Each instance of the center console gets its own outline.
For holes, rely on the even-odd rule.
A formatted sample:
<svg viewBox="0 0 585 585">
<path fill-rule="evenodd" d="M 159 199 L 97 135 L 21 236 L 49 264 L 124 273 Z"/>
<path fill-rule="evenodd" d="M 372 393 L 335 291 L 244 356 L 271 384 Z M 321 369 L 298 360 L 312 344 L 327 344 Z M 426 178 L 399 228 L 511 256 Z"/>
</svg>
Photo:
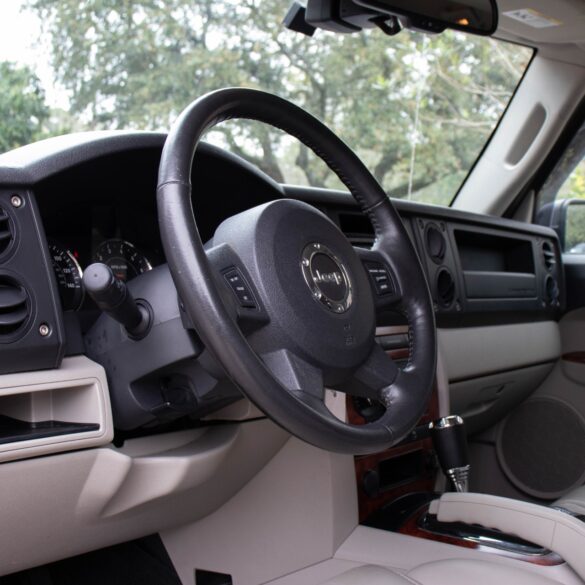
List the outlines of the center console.
<svg viewBox="0 0 585 585">
<path fill-rule="evenodd" d="M 405 440 L 392 448 L 377 454 L 355 457 L 355 466 L 358 495 L 360 523 L 364 521 L 382 507 L 403 495 L 415 492 L 434 492 L 438 469 L 428 427 L 429 423 L 439 417 L 439 402 L 438 389 L 435 385 L 427 408 L 417 426 Z M 399 365 L 405 363 L 409 357 L 408 326 L 378 327 L 376 340 Z M 379 415 L 376 404 L 365 400 L 348 396 L 347 401 L 348 420 L 353 424 L 365 424 Z"/>
</svg>

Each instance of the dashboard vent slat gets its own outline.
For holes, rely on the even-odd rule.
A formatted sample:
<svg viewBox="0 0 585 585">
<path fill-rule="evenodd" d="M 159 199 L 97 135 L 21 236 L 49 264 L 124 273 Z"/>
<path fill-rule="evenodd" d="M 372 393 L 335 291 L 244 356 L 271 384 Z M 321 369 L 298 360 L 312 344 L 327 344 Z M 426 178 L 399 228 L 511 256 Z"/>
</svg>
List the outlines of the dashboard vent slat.
<svg viewBox="0 0 585 585">
<path fill-rule="evenodd" d="M 556 264 L 556 258 L 555 253 L 553 247 L 550 242 L 543 242 L 542 249 L 543 261 L 546 268 L 549 272 L 552 271 Z"/>
<path fill-rule="evenodd" d="M 370 248 L 374 245 L 375 237 L 374 230 L 370 221 L 366 216 L 360 213 L 348 212 L 340 212 L 338 216 L 340 228 L 348 240 L 354 247 L 366 248 Z"/>
<path fill-rule="evenodd" d="M 16 307 L 26 302 L 26 294 L 23 289 L 12 286 L 0 285 L 0 313 L 8 309 Z"/>
<path fill-rule="evenodd" d="M 14 238 L 13 229 L 12 223 L 9 216 L 4 209 L 0 208 L 0 256 L 6 252 L 10 246 Z"/>
<path fill-rule="evenodd" d="M 26 307 L 22 307 L 9 313 L 4 313 L 0 312 L 0 333 L 3 328 L 15 328 L 21 325 L 26 319 L 28 315 L 28 311 Z"/>
<path fill-rule="evenodd" d="M 17 333 L 27 323 L 30 313 L 30 306 L 28 300 L 28 296 L 25 289 L 11 278 L 5 277 L 0 277 L 0 340 L 11 341 L 7 337 Z"/>
</svg>

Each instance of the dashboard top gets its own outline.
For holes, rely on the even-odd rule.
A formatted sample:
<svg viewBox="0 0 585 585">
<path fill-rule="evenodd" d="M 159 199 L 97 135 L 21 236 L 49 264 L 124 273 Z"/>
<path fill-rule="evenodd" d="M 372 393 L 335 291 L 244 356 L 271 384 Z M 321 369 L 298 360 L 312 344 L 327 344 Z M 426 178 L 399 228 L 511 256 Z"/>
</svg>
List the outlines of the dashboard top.
<svg viewBox="0 0 585 585">
<path fill-rule="evenodd" d="M 54 263 L 59 287 L 72 289 L 81 285 L 67 278 L 70 271 L 80 273 L 85 266 L 96 260 L 105 261 L 125 279 L 165 262 L 158 230 L 156 195 L 158 165 L 166 137 L 164 133 L 122 131 L 81 133 L 46 140 L 0 155 L 0 188 L 33 189 L 37 202 Z M 504 311 L 511 320 L 514 312 L 523 311 L 523 318 L 550 318 L 562 305 L 562 261 L 555 232 L 545 227 L 409 201 L 393 200 L 418 250 L 426 271 L 438 314 L 460 317 L 464 314 Z M 349 192 L 279 184 L 250 163 L 217 147 L 202 142 L 198 149 L 192 173 L 194 189 L 193 206 L 202 240 L 209 240 L 222 220 L 248 208 L 279 198 L 288 197 L 310 203 L 323 211 L 358 246 L 370 246 L 374 238 L 372 227 Z M 67 301 L 62 299 L 65 310 L 84 306 L 79 294 L 70 291 Z M 543 245 L 551 249 L 555 269 L 542 265 Z M 443 248 L 440 259 L 432 258 L 432 245 Z M 441 288 L 449 293 L 449 301 L 440 301 Z"/>
<path fill-rule="evenodd" d="M 98 131 L 70 134 L 37 142 L 0 155 L 0 185 L 13 186 L 33 186 L 84 163 L 89 163 L 102 157 L 147 149 L 162 150 L 166 137 L 166 133 L 139 131 Z M 281 185 L 256 167 L 238 156 L 206 143 L 201 143 L 199 150 L 253 174 L 266 183 L 275 195 L 286 196 L 321 205 L 358 208 L 356 202 L 348 192 L 304 186 Z M 550 237 L 554 235 L 551 230 L 541 226 L 438 206 L 403 200 L 392 200 L 400 212 L 407 214 L 431 215 L 444 218 L 528 232 Z"/>
</svg>

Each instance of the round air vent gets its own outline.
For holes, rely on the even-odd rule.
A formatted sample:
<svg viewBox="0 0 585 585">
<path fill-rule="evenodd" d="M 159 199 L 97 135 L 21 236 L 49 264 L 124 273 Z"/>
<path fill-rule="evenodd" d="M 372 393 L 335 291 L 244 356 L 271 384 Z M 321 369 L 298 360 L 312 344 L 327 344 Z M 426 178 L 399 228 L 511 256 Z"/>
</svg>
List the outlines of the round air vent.
<svg viewBox="0 0 585 585">
<path fill-rule="evenodd" d="M 455 282 L 452 275 L 446 268 L 442 268 L 439 272 L 437 278 L 437 300 L 440 307 L 447 308 L 451 306 L 455 300 L 456 292 Z"/>
<path fill-rule="evenodd" d="M 555 266 L 556 262 L 556 258 L 554 249 L 552 244 L 548 241 L 543 243 L 542 248 L 542 252 L 543 262 L 546 268 L 549 272 L 553 270 Z"/>
<path fill-rule="evenodd" d="M 28 295 L 24 287 L 12 278 L 4 276 L 0 276 L 0 342 L 8 342 L 12 341 L 22 332 L 28 321 L 30 314 L 30 304 Z"/>
<path fill-rule="evenodd" d="M 427 227 L 426 234 L 426 246 L 427 252 L 432 260 L 437 264 L 441 264 L 444 260 L 447 246 L 445 238 L 440 229 L 435 224 L 431 224 Z"/>
<path fill-rule="evenodd" d="M 8 213 L 0 206 L 0 257 L 9 250 L 12 244 L 14 238 L 13 227 L 12 221 Z"/>
</svg>

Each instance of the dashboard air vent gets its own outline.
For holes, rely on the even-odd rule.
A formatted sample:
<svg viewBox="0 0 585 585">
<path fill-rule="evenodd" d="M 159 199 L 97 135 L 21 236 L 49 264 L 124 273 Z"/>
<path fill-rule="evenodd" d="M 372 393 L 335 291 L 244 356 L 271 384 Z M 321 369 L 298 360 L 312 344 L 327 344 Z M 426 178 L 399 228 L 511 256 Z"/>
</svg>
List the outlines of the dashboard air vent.
<svg viewBox="0 0 585 585">
<path fill-rule="evenodd" d="M 439 272 L 437 279 L 437 299 L 438 303 L 441 308 L 449 308 L 455 300 L 456 292 L 455 282 L 452 275 L 447 269 L 443 268 Z"/>
<path fill-rule="evenodd" d="M 549 272 L 552 271 L 555 266 L 556 262 L 555 253 L 552 244 L 549 242 L 544 242 L 542 246 L 543 261 L 546 268 Z"/>
<path fill-rule="evenodd" d="M 441 264 L 445 257 L 447 244 L 444 235 L 436 225 L 432 224 L 428 226 L 426 233 L 426 244 L 427 252 L 432 260 L 437 264 Z"/>
<path fill-rule="evenodd" d="M 26 291 L 22 286 L 12 279 L 4 276 L 0 276 L 0 341 L 7 341 L 23 327 L 28 320 L 30 308 Z"/>
<path fill-rule="evenodd" d="M 10 217 L 6 211 L 0 206 L 0 257 L 8 250 L 11 245 L 13 240 L 13 236 L 12 223 Z"/>
<path fill-rule="evenodd" d="M 374 230 L 371 223 L 367 217 L 360 213 L 345 213 L 341 212 L 338 216 L 341 229 L 351 244 L 356 247 L 366 248 L 370 248 L 374 245 L 375 237 Z"/>
</svg>

